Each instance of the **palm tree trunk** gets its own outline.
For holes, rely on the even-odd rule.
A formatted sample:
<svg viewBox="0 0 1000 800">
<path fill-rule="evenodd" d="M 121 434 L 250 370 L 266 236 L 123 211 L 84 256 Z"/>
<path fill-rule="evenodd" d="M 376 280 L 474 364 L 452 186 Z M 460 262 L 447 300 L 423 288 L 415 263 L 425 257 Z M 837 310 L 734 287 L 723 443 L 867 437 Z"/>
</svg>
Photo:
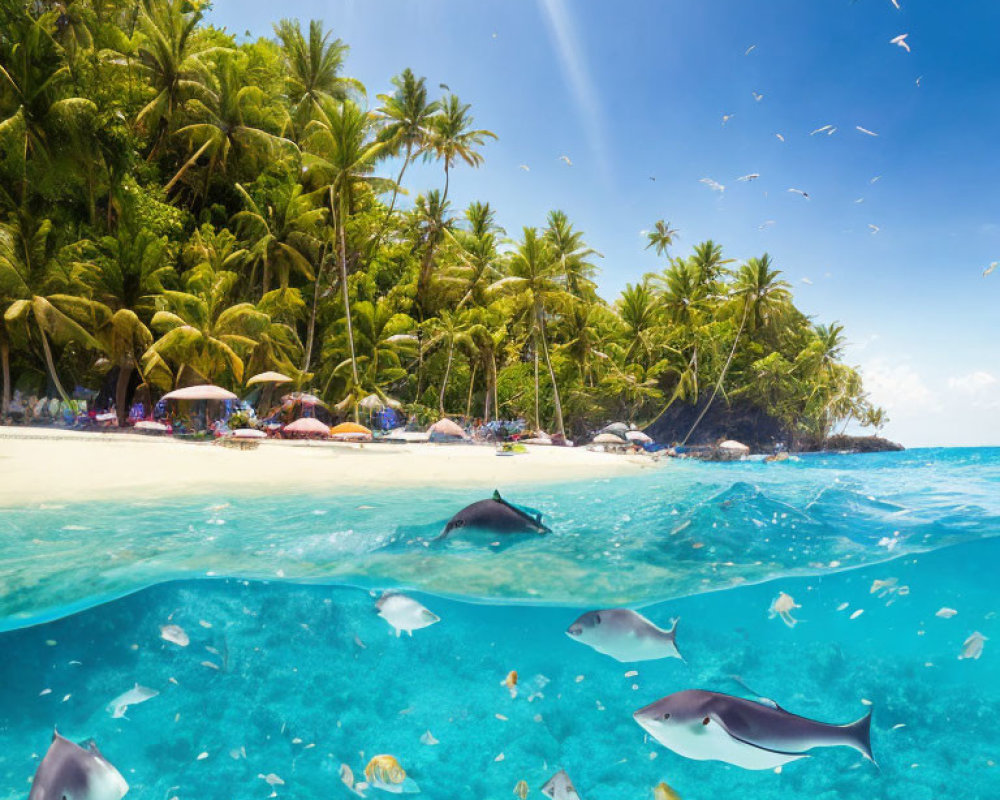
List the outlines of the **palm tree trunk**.
<svg viewBox="0 0 1000 800">
<path fill-rule="evenodd" d="M 474 362 L 472 366 L 472 370 L 470 378 L 465 415 L 466 419 L 468 419 L 471 413 L 471 408 L 474 386 L 476 374 L 478 366 L 478 362 Z"/>
<path fill-rule="evenodd" d="M 538 324 L 538 328 L 546 363 L 548 369 L 553 391 L 557 430 L 559 434 L 565 438 L 565 433 L 561 403 L 556 381 L 556 377 L 552 365 L 545 335 L 544 322 L 539 313 Z M 537 365 L 536 367 L 536 388 L 537 386 Z"/>
<path fill-rule="evenodd" d="M 128 417 L 128 411 L 126 407 L 127 401 L 127 393 L 131 375 L 133 368 L 131 361 L 119 366 L 119 372 L 116 383 L 115 397 L 115 401 L 118 423 L 119 427 L 125 427 Z"/>
<path fill-rule="evenodd" d="M 48 339 L 43 327 L 39 325 L 40 336 L 47 368 L 51 379 L 58 393 L 65 402 L 69 403 L 69 397 L 58 378 L 55 367 Z"/>
<path fill-rule="evenodd" d="M 491 364 L 492 386 L 494 404 L 494 418 L 499 420 L 498 380 L 496 364 L 496 356 L 495 352 L 491 352 Z"/>
<path fill-rule="evenodd" d="M 6 418 L 11 400 L 10 357 L 10 349 L 7 340 L 0 340 L 0 374 L 2 374 L 3 385 L 2 396 L 0 396 L 0 424 L 2 424 L 2 420 Z"/>
<path fill-rule="evenodd" d="M 189 168 L 195 164 L 200 157 L 207 149 L 212 144 L 211 139 L 209 139 L 189 158 L 175 175 L 164 188 L 164 194 L 168 195 L 174 186 L 186 172 Z"/>
<path fill-rule="evenodd" d="M 439 410 L 443 417 L 445 415 L 444 398 L 450 376 L 450 373 L 453 360 L 454 348 L 454 337 L 452 337 L 449 343 L 449 347 L 448 356 L 446 364 L 446 369 L 439 394 Z"/>
<path fill-rule="evenodd" d="M 448 195 L 450 179 L 449 164 L 448 159 L 445 159 L 444 171 L 446 180 L 445 181 L 445 185 L 441 203 L 442 210 Z"/>
<path fill-rule="evenodd" d="M 732 347 L 730 353 L 717 381 L 711 395 L 705 405 L 681 443 L 684 446 L 712 404 L 716 395 L 720 388 L 724 380 L 732 361 L 747 320 L 749 303 L 745 303 L 743 316 Z"/>
<path fill-rule="evenodd" d="M 376 235 L 371 251 L 373 255 L 377 250 L 390 220 L 397 200 L 399 188 L 406 170 L 411 160 L 412 144 L 408 142 L 403 164 L 400 171 L 394 186 L 391 201 L 382 224 Z"/>
<path fill-rule="evenodd" d="M 319 266 L 315 283 L 314 284 L 314 294 L 307 331 L 307 336 L 303 361 L 302 371 L 306 373 L 309 369 L 315 337 L 315 329 L 321 281 L 325 267 L 326 245 L 325 242 L 320 251 Z"/>
<path fill-rule="evenodd" d="M 536 330 L 533 345 L 534 383 L 535 404 L 534 423 L 535 432 L 540 429 L 539 410 L 540 399 L 539 396 L 539 371 L 538 348 L 538 339 Z"/>
<path fill-rule="evenodd" d="M 339 264 L 341 284 L 351 361 L 353 383 L 352 392 L 356 390 L 360 383 L 357 368 L 357 363 L 353 332 L 353 325 L 351 315 L 347 277 L 346 256 L 346 237 L 344 227 L 344 221 L 341 217 L 338 221 Z M 354 403 L 354 410 L 355 423 L 359 421 L 358 403 Z"/>
</svg>

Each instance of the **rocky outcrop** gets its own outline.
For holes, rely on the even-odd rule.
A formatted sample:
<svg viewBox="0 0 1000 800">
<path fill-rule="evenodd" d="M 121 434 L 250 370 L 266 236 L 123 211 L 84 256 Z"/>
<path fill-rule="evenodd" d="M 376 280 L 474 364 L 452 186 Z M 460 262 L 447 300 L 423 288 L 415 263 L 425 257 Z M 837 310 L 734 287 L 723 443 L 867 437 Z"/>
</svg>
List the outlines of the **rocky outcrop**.
<svg viewBox="0 0 1000 800">
<path fill-rule="evenodd" d="M 778 420 L 751 404 L 743 402 L 728 404 L 718 396 L 687 442 L 688 447 L 713 446 L 725 440 L 735 440 L 749 446 L 752 452 L 773 452 L 779 443 L 789 448 L 793 443 L 791 435 Z M 645 432 L 657 442 L 669 445 L 682 442 L 707 401 L 707 396 L 695 405 L 677 401 L 667 409 L 659 419 L 645 428 Z"/>
<path fill-rule="evenodd" d="M 802 452 L 811 452 L 816 451 L 861 453 L 902 451 L 906 448 L 899 444 L 875 435 L 865 436 L 854 436 L 843 434 L 836 434 L 813 446 L 804 446 L 800 448 Z"/>
</svg>

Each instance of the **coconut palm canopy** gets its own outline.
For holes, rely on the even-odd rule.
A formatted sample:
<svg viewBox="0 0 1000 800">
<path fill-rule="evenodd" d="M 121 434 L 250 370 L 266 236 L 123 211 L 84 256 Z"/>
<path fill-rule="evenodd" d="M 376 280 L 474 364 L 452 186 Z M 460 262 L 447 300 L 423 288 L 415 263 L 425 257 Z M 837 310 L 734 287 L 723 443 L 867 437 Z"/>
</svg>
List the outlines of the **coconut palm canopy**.
<svg viewBox="0 0 1000 800">
<path fill-rule="evenodd" d="M 507 232 L 498 223 L 498 209 L 485 200 L 458 207 L 452 183 L 469 196 L 497 135 L 476 122 L 476 107 L 401 65 L 398 76 L 384 75 L 389 91 L 377 96 L 347 74 L 349 47 L 320 22 L 278 21 L 271 38 L 244 39 L 205 24 L 205 4 L 178 0 L 76 0 L 72 3 L 6 3 L 0 42 L 0 240 L 0 418 L 7 412 L 14 384 L 41 394 L 68 396 L 64 384 L 96 389 L 113 379 L 120 421 L 124 421 L 137 382 L 162 391 L 201 382 L 232 390 L 264 383 L 267 390 L 302 374 L 314 393 L 297 402 L 353 416 L 398 402 L 416 418 L 528 419 L 531 429 L 581 436 L 611 419 L 648 424 L 674 404 L 748 403 L 770 414 L 797 437 L 822 438 L 837 424 L 884 424 L 886 415 L 869 401 L 858 373 L 843 362 L 844 329 L 817 323 L 796 308 L 787 278 L 765 253 L 737 263 L 711 240 L 674 253 L 684 235 L 666 220 L 636 219 L 658 264 L 611 299 L 597 295 L 599 253 L 562 209 Z M 411 170 L 417 159 L 432 162 L 436 170 Z"/>
<path fill-rule="evenodd" d="M 162 396 L 162 401 L 222 401 L 239 399 L 234 393 L 214 385 L 196 385 L 172 391 Z"/>
</svg>

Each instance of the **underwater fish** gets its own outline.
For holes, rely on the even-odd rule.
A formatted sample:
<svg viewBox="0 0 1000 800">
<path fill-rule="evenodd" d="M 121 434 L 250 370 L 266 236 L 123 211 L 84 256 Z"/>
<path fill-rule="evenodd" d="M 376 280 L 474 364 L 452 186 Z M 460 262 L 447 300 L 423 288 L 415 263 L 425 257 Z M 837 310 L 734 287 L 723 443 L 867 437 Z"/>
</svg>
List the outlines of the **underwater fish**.
<svg viewBox="0 0 1000 800">
<path fill-rule="evenodd" d="M 775 705 L 771 706 L 720 693 L 698 690 L 684 690 L 670 695 L 635 712 L 632 718 L 659 742 L 679 755 L 696 760 L 718 760 L 750 770 L 773 769 L 791 761 L 808 756 L 811 749 L 819 747 L 847 746 L 855 749 L 874 762 L 870 744 L 871 712 L 856 722 L 841 726 L 826 724 L 792 714 Z"/>
<path fill-rule="evenodd" d="M 188 646 L 190 642 L 189 638 L 183 628 L 175 624 L 169 624 L 160 627 L 161 638 L 182 647 Z"/>
<path fill-rule="evenodd" d="M 522 779 L 514 786 L 513 794 L 520 798 L 520 800 L 525 800 L 529 792 L 529 788 L 527 782 Z"/>
<path fill-rule="evenodd" d="M 462 509 L 451 518 L 435 541 L 440 541 L 455 535 L 455 531 L 462 531 L 463 536 L 467 536 L 471 533 L 480 532 L 511 535 L 520 534 L 538 535 L 550 533 L 551 529 L 542 523 L 540 513 L 531 514 L 513 505 L 502 498 L 498 491 L 494 491 L 493 496 L 489 499 L 478 501 Z"/>
<path fill-rule="evenodd" d="M 412 631 L 427 627 L 441 621 L 438 617 L 417 601 L 403 594 L 386 592 L 377 600 L 375 605 L 379 616 L 386 620 L 395 631 L 397 638 L 404 630 L 412 637 Z"/>
<path fill-rule="evenodd" d="M 797 604 L 790 595 L 780 591 L 778 597 L 773 600 L 768 613 L 769 618 L 773 618 L 778 615 L 788 627 L 792 628 L 800 621 L 791 616 L 791 611 L 802 606 Z"/>
<path fill-rule="evenodd" d="M 654 800 L 681 800 L 680 796 L 674 789 L 664 782 L 661 781 L 653 790 Z"/>
<path fill-rule="evenodd" d="M 431 730 L 426 730 L 424 734 L 421 735 L 420 739 L 421 743 L 426 745 L 431 746 L 439 744 L 439 740 L 436 739 L 430 731 Z"/>
<path fill-rule="evenodd" d="M 512 699 L 516 697 L 518 692 L 517 688 L 518 678 L 518 674 L 516 670 L 511 670 L 500 683 L 503 687 L 507 688 L 510 693 Z"/>
<path fill-rule="evenodd" d="M 541 789 L 542 794 L 554 800 L 580 800 L 580 797 L 565 770 L 561 770 L 556 773 L 545 783 Z"/>
<path fill-rule="evenodd" d="M 675 638 L 677 623 L 675 619 L 670 630 L 662 629 L 640 614 L 630 609 L 616 608 L 590 611 L 580 616 L 566 631 L 569 637 L 621 662 L 630 662 L 652 660 L 664 658 L 682 658 L 677 648 Z"/>
<path fill-rule="evenodd" d="M 982 655 L 984 644 L 988 639 L 980 633 L 976 631 L 967 638 L 963 644 L 961 654 L 957 657 L 961 660 L 969 659 L 978 660 Z"/>
<path fill-rule="evenodd" d="M 393 793 L 419 793 L 420 789 L 412 779 L 408 777 L 405 771 L 394 756 L 386 754 L 373 756 L 365 768 L 365 777 L 370 785 L 381 790 Z"/>
<path fill-rule="evenodd" d="M 50 745 L 33 778 L 28 800 L 121 800 L 129 790 L 129 786 L 115 767 L 105 759 L 91 739 L 85 749 L 64 738 L 55 731 Z"/>
<path fill-rule="evenodd" d="M 160 693 L 156 690 L 141 686 L 137 682 L 133 688 L 121 694 L 113 699 L 105 709 L 111 713 L 113 718 L 123 718 L 130 705 L 137 705 L 155 697 Z"/>
<path fill-rule="evenodd" d="M 935 616 L 945 619 L 950 619 L 956 615 L 957 615 L 958 611 L 954 609 L 947 607 L 943 607 L 935 613 Z"/>
</svg>

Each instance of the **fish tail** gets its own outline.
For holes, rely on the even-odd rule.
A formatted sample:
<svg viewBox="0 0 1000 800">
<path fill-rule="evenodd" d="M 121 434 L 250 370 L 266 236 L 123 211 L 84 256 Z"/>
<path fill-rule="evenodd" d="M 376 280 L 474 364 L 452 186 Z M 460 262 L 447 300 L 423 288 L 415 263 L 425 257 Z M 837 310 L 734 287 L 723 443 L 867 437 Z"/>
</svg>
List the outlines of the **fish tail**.
<svg viewBox="0 0 1000 800">
<path fill-rule="evenodd" d="M 869 761 L 878 766 L 871 749 L 871 728 L 872 710 L 868 710 L 870 711 L 861 719 L 844 727 L 849 739 L 849 744 L 863 754 Z"/>
</svg>

